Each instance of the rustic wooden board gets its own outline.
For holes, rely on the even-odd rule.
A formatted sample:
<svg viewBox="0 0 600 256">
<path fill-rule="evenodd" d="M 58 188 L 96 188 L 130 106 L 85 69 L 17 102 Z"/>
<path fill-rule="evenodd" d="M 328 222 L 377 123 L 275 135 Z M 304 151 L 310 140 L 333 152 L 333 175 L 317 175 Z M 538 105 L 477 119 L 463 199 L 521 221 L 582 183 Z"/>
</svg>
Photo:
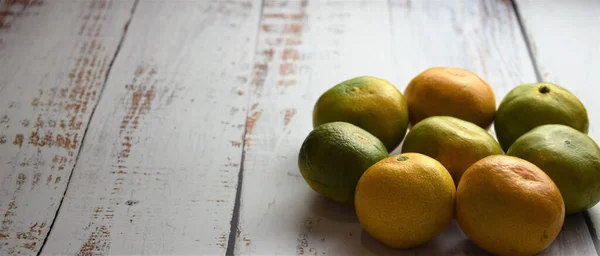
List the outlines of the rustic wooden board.
<svg viewBox="0 0 600 256">
<path fill-rule="evenodd" d="M 23 255 L 35 255 L 40 249 L 52 225 L 78 155 L 81 143 L 92 112 L 98 101 L 109 68 L 123 34 L 123 29 L 129 18 L 133 0 L 121 1 L 80 1 L 6 0 L 0 2 L 0 213 L 0 255 L 18 254 Z"/>
<path fill-rule="evenodd" d="M 352 211 L 323 200 L 310 190 L 300 175 L 297 165 L 298 150 L 304 138 L 312 128 L 311 115 L 313 105 L 319 95 L 332 85 L 354 76 L 371 75 L 388 78 L 393 76 L 390 27 L 386 1 L 265 1 L 258 43 L 249 116 L 245 142 L 245 155 L 239 225 L 235 254 L 267 254 L 278 255 L 331 253 L 329 254 L 347 255 L 352 252 L 360 254 L 365 252 L 359 241 L 361 230 Z"/>
<path fill-rule="evenodd" d="M 319 95 L 336 83 L 355 76 L 368 75 L 378 76 L 389 80 L 402 90 L 412 77 L 430 66 L 455 66 L 469 69 L 477 73 L 493 86 L 498 102 L 513 87 L 521 83 L 536 81 L 535 73 L 511 3 L 496 1 L 355 1 L 266 1 L 261 19 L 261 29 L 258 39 L 257 53 L 246 135 L 239 227 L 236 233 L 235 254 L 383 255 L 387 254 L 416 255 L 479 255 L 484 253 L 469 241 L 454 222 L 431 243 L 409 250 L 390 250 L 373 239 L 360 228 L 353 210 L 320 197 L 307 186 L 298 171 L 297 156 L 301 143 L 312 128 L 311 119 L 312 108 Z M 587 255 L 596 253 L 582 215 L 568 216 L 563 232 L 556 241 L 544 254 L 571 255 Z"/>
<path fill-rule="evenodd" d="M 600 22 L 600 1 L 592 0 L 564 1 L 555 0 L 547 1 L 519 0 L 516 3 L 526 32 L 533 57 L 536 61 L 541 80 L 556 83 L 565 87 L 579 97 L 587 109 L 590 120 L 589 135 L 600 144 L 600 103 L 597 98 L 600 93 L 600 74 L 597 69 L 600 65 L 600 31 L 597 26 Z M 591 220 L 596 227 L 600 227 L 600 204 L 588 211 Z"/>
<path fill-rule="evenodd" d="M 226 251 L 240 165 L 251 69 L 260 6 L 253 1 L 140 1 L 137 7 L 122 48 L 116 60 L 85 139 L 84 145 L 57 220 L 42 253 L 63 255 L 146 254 L 221 254 Z"/>
</svg>

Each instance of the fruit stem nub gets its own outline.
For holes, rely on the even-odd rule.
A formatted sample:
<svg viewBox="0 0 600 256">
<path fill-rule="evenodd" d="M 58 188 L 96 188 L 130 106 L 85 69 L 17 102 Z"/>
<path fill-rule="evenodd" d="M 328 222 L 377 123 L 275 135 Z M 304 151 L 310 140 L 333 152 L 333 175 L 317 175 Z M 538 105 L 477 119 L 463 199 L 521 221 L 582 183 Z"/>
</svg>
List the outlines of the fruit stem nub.
<svg viewBox="0 0 600 256">
<path fill-rule="evenodd" d="M 399 161 L 404 161 L 408 159 L 408 158 L 404 156 L 400 156 L 396 159 Z"/>
<path fill-rule="evenodd" d="M 539 92 L 543 94 L 545 94 L 549 92 L 550 92 L 550 88 L 548 88 L 548 87 L 544 85 L 545 86 L 541 86 L 539 89 Z"/>
</svg>

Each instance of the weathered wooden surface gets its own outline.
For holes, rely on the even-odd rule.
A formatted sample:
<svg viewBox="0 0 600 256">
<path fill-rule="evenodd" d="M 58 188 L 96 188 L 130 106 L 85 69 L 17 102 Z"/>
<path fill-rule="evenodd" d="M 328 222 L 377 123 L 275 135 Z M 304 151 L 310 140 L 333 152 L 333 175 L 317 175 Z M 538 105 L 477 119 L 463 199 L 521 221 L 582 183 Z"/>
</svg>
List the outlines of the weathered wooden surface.
<svg viewBox="0 0 600 256">
<path fill-rule="evenodd" d="M 244 131 L 254 44 L 260 8 L 254 1 L 215 1 L 140 1 L 85 138 L 85 142 L 57 220 L 42 253 L 63 255 L 144 254 L 224 254 L 227 245 L 240 165 L 242 138 Z"/>
<path fill-rule="evenodd" d="M 0 2 L 0 219 L 0 255 L 14 254 L 29 255 L 39 251 L 53 221 L 77 158 L 82 139 L 92 112 L 98 101 L 110 65 L 123 34 L 123 28 L 128 20 L 133 1 L 78 1 L 6 0 Z"/>
<path fill-rule="evenodd" d="M 587 109 L 590 121 L 589 135 L 596 141 L 600 143 L 600 103 L 597 98 L 600 93 L 600 74 L 597 69 L 600 65 L 600 30 L 598 26 L 600 22 L 600 1 L 592 0 L 563 1 L 557 0 L 544 1 L 526 0 L 517 0 L 516 2 L 524 28 L 527 34 L 533 57 L 537 63 L 541 80 L 556 83 L 565 87 L 579 97 Z M 588 211 L 591 219 L 595 227 L 600 227 L 600 204 Z"/>
<path fill-rule="evenodd" d="M 319 95 L 332 85 L 355 76 L 370 75 L 386 78 L 394 77 L 395 71 L 392 65 L 390 27 L 387 1 L 266 1 L 262 15 L 257 45 L 257 52 L 245 143 L 245 152 L 239 226 L 237 232 L 235 254 L 272 254 L 276 255 L 303 254 L 327 254 L 348 255 L 352 253 L 363 254 L 369 251 L 360 244 L 361 229 L 352 210 L 343 208 L 319 197 L 308 187 L 300 175 L 297 165 L 297 156 L 301 143 L 312 128 L 311 115 L 313 106 Z"/>
<path fill-rule="evenodd" d="M 471 243 L 454 223 L 431 243 L 409 250 L 391 250 L 378 243 L 361 229 L 352 209 L 343 207 L 317 196 L 304 182 L 297 168 L 297 154 L 302 141 L 311 129 L 311 114 L 314 103 L 320 94 L 338 82 L 358 75 L 373 75 L 388 79 L 402 90 L 412 77 L 430 66 L 456 66 L 475 71 L 493 86 L 498 103 L 511 88 L 521 83 L 536 81 L 535 73 L 511 3 L 496 1 L 458 2 L 432 1 L 391 1 L 389 6 L 386 1 L 345 1 L 295 2 L 267 1 L 263 14 L 258 42 L 254 90 L 251 96 L 246 137 L 240 217 L 235 250 L 236 254 L 334 254 L 343 255 L 416 254 L 479 255 L 483 252 Z M 569 216 L 562 234 L 544 254 L 571 255 L 596 255 L 595 250 L 582 215 Z"/>
<path fill-rule="evenodd" d="M 0 0 L 0 215 L 0 253 L 57 255 L 150 254 L 196 254 L 425 255 L 486 255 L 463 235 L 455 221 L 432 242 L 409 250 L 390 250 L 362 231 L 353 210 L 324 199 L 311 190 L 299 174 L 296 160 L 300 145 L 312 128 L 311 113 L 318 96 L 336 83 L 362 74 L 385 78 L 403 90 L 412 77 L 431 66 L 453 66 L 469 69 L 484 78 L 494 89 L 498 103 L 509 90 L 520 83 L 536 82 L 536 67 L 544 80 L 562 84 L 578 95 L 590 110 L 590 136 L 599 140 L 595 126 L 599 121 L 594 85 L 600 78 L 595 72 L 600 54 L 596 25 L 600 23 L 600 2 L 595 0 L 563 1 L 516 0 L 527 35 L 525 39 L 510 1 L 298 0 L 218 0 L 140 1 Z M 582 214 L 568 216 L 560 236 L 542 255 L 597 255 Z M 600 205 L 589 212 L 593 222 L 600 223 Z M 530 42 L 534 63 L 527 49 L 526 38 Z"/>
</svg>

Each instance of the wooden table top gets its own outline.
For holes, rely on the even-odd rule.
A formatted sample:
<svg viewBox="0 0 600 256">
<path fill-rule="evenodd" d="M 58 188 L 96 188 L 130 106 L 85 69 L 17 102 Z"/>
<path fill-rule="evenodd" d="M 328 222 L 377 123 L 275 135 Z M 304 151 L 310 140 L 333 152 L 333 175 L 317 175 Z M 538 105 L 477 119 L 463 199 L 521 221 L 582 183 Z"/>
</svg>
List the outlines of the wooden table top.
<svg viewBox="0 0 600 256">
<path fill-rule="evenodd" d="M 485 253 L 466 238 L 454 222 L 432 242 L 409 250 L 390 250 L 363 232 L 352 209 L 325 200 L 310 189 L 300 175 L 296 159 L 302 141 L 312 128 L 311 116 L 314 103 L 323 92 L 340 81 L 367 74 L 386 79 L 403 91 L 412 77 L 431 66 L 459 66 L 477 73 L 493 87 L 498 102 L 515 85 L 540 81 L 556 82 L 575 93 L 589 110 L 591 137 L 600 141 L 600 14 L 600 0 L 435 1 L 375 0 L 0 0 L 0 255 L 101 255 L 173 254 L 233 255 L 480 255 Z M 542 255 L 596 255 L 599 242 L 594 225 L 600 222 L 599 205 L 584 213 L 568 216 L 559 237 Z"/>
</svg>

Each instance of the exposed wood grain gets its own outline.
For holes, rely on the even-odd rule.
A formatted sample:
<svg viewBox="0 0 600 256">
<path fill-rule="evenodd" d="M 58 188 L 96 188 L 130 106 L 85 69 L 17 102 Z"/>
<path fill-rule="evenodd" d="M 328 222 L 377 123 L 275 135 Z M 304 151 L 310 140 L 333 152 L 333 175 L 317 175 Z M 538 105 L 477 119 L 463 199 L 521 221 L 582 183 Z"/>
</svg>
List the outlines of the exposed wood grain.
<svg viewBox="0 0 600 256">
<path fill-rule="evenodd" d="M 98 101 L 109 67 L 123 33 L 123 29 L 129 17 L 133 1 L 78 1 L 6 0 L 0 2 L 0 213 L 0 255 L 15 254 L 34 255 L 39 251 L 54 219 L 78 154 L 82 139 L 93 109 Z"/>
<path fill-rule="evenodd" d="M 351 209 L 341 207 L 317 196 L 306 184 L 299 173 L 297 165 L 297 154 L 303 139 L 312 128 L 311 115 L 313 106 L 318 96 L 331 86 L 346 79 L 362 75 L 370 75 L 386 78 L 394 77 L 395 71 L 392 64 L 390 25 L 386 1 L 266 1 L 263 12 L 257 50 L 255 70 L 246 138 L 239 229 L 237 235 L 235 254 L 264 254 L 279 255 L 302 254 L 325 254 L 348 255 L 369 253 L 367 247 L 360 245 L 361 229 Z"/>
<path fill-rule="evenodd" d="M 306 184 L 298 171 L 297 156 L 301 143 L 312 128 L 311 117 L 313 106 L 320 94 L 338 82 L 358 75 L 373 75 L 388 79 L 402 91 L 411 78 L 430 66 L 455 66 L 473 70 L 493 86 L 498 103 L 511 88 L 521 83 L 535 81 L 535 73 L 511 3 L 496 1 L 392 1 L 390 6 L 386 1 L 266 1 L 263 12 L 257 50 L 257 54 L 246 137 L 239 229 L 237 233 L 236 254 L 380 255 L 482 255 L 482 251 L 469 241 L 454 222 L 439 236 L 428 244 L 409 250 L 390 250 L 372 238 L 362 230 L 352 209 L 338 205 L 317 195 Z M 575 255 L 587 255 L 596 253 L 581 214 L 567 217 L 563 231 L 554 244 L 542 254 Z"/>
<path fill-rule="evenodd" d="M 124 44 L 116 60 L 86 137 L 85 142 L 57 220 L 42 254 L 74 255 L 191 254 L 223 254 L 226 249 L 235 197 L 248 99 L 248 85 L 260 7 L 255 1 L 215 1 L 140 1 L 130 25 Z"/>
<path fill-rule="evenodd" d="M 577 96 L 587 108 L 590 121 L 589 135 L 596 141 L 600 143 L 600 102 L 598 101 L 600 77 L 598 70 L 600 66 L 600 31 L 597 26 L 600 22 L 600 1 L 594 0 L 561 1 L 557 0 L 542 1 L 519 0 L 515 2 L 519 10 L 521 19 L 527 33 L 532 53 L 537 63 L 542 80 L 559 84 L 567 88 Z M 600 204 L 589 210 L 590 217 L 597 231 L 600 226 Z"/>
</svg>

